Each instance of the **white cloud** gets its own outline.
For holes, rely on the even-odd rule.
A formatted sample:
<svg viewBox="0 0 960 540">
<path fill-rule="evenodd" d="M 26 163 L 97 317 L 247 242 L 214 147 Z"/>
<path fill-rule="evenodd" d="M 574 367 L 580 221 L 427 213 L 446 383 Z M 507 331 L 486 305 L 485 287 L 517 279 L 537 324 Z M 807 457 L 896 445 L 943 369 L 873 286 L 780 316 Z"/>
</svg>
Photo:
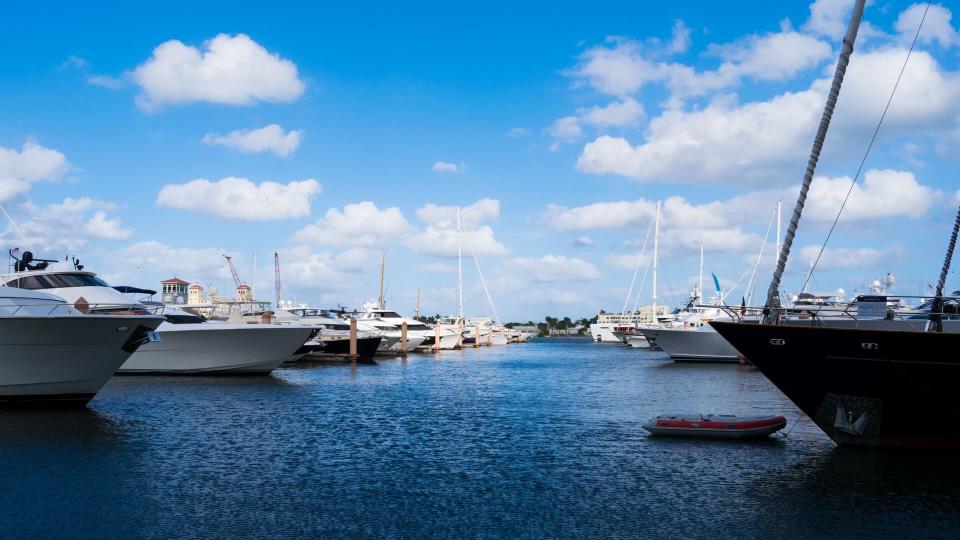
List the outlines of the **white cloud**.
<svg viewBox="0 0 960 540">
<path fill-rule="evenodd" d="M 258 102 L 293 102 L 303 94 L 305 84 L 299 79 L 296 64 L 273 54 L 244 34 L 234 35 L 220 34 L 204 43 L 202 50 L 175 40 L 165 42 L 155 48 L 151 57 L 132 72 L 132 79 L 142 88 L 136 102 L 143 110 L 152 111 L 164 106 L 201 102 L 234 105 L 252 105 Z"/>
<path fill-rule="evenodd" d="M 500 203 L 497 199 L 484 198 L 474 203 L 460 208 L 462 227 L 466 229 L 472 228 L 489 221 L 498 220 L 500 213 Z M 416 210 L 416 216 L 423 223 L 444 228 L 456 228 L 457 206 L 443 206 L 429 203 Z"/>
<path fill-rule="evenodd" d="M 912 172 L 889 170 L 870 170 L 864 175 L 864 179 L 853 188 L 841 219 L 847 221 L 903 216 L 913 218 L 921 217 L 933 206 L 937 193 L 934 189 L 920 184 Z M 818 220 L 833 221 L 851 184 L 851 178 L 847 177 L 832 178 L 816 177 L 812 185 L 804 215 Z"/>
<path fill-rule="evenodd" d="M 94 240 L 121 240 L 131 237 L 133 230 L 123 227 L 121 219 L 108 216 L 108 212 L 116 210 L 115 204 L 86 197 L 80 198 L 65 198 L 63 202 L 42 206 L 36 206 L 29 202 L 9 209 L 14 216 L 25 238 L 21 238 L 17 231 L 8 225 L 1 237 L 6 245 L 39 250 L 38 256 L 45 252 L 62 250 L 73 251 L 84 247 Z"/>
<path fill-rule="evenodd" d="M 635 100 L 630 97 L 621 102 L 615 102 L 603 107 L 596 106 L 589 108 L 585 108 L 577 110 L 580 120 L 584 123 L 599 127 L 614 127 L 631 126 L 635 125 L 644 117 L 645 113 L 643 106 Z"/>
<path fill-rule="evenodd" d="M 411 227 L 398 207 L 379 209 L 373 202 L 365 201 L 358 203 L 345 205 L 342 211 L 336 208 L 328 208 L 324 218 L 297 231 L 293 237 L 293 241 L 302 244 L 323 244 L 361 247 L 384 246 L 396 239 L 410 233 Z"/>
<path fill-rule="evenodd" d="M 201 178 L 182 184 L 170 184 L 163 187 L 158 195 L 156 203 L 160 206 L 189 210 L 224 218 L 252 221 L 277 220 L 309 216 L 311 200 L 322 191 L 320 185 L 314 178 L 284 184 L 267 181 L 257 184 L 245 178 L 227 177 L 215 182 Z"/>
<path fill-rule="evenodd" d="M 678 19 L 674 21 L 672 29 L 672 36 L 670 41 L 667 45 L 666 50 L 667 54 L 678 54 L 687 52 L 691 44 L 691 30 L 685 25 L 683 21 Z"/>
<path fill-rule="evenodd" d="M 69 170 L 70 166 L 64 154 L 58 151 L 47 148 L 28 140 L 19 151 L 8 148 L 0 147 L 0 201 L 4 201 L 15 195 L 28 191 L 32 182 L 47 180 L 56 180 L 60 178 Z"/>
<path fill-rule="evenodd" d="M 847 25 L 848 13 L 853 4 L 851 0 L 816 0 L 809 5 L 810 15 L 803 27 L 805 31 L 830 38 L 837 39 L 843 36 Z"/>
<path fill-rule="evenodd" d="M 86 80 L 91 85 L 112 90 L 116 90 L 123 87 L 124 81 L 121 79 L 103 75 L 89 75 Z"/>
<path fill-rule="evenodd" d="M 938 42 L 941 47 L 949 47 L 960 42 L 960 35 L 951 23 L 952 11 L 939 4 L 931 5 L 924 21 L 924 25 L 917 39 L 921 43 L 929 43 Z M 923 16 L 926 4 L 915 3 L 900 13 L 894 27 L 903 40 L 912 40 Z"/>
<path fill-rule="evenodd" d="M 111 280 L 121 284 L 148 286 L 153 285 L 141 282 L 143 272 L 149 272 L 169 277 L 175 274 L 189 280 L 229 279 L 230 275 L 226 269 L 223 255 L 225 251 L 219 248 L 178 248 L 156 241 L 141 241 L 110 253 L 107 257 L 107 266 L 110 271 Z M 226 253 L 232 256 L 236 253 Z"/>
<path fill-rule="evenodd" d="M 601 275 L 591 263 L 578 258 L 573 258 L 562 255 L 546 255 L 540 258 L 522 257 L 514 258 L 504 262 L 505 269 L 517 273 L 537 282 L 550 283 L 565 281 L 586 281 L 600 279 Z"/>
<path fill-rule="evenodd" d="M 551 126 L 546 129 L 546 133 L 552 137 L 569 142 L 574 141 L 582 135 L 582 130 L 578 118 L 574 116 L 566 116 L 555 121 Z"/>
<path fill-rule="evenodd" d="M 461 173 L 463 169 L 462 165 L 441 161 L 436 161 L 432 167 L 433 171 L 441 173 L 449 173 L 456 174 Z"/>
<path fill-rule="evenodd" d="M 513 138 L 519 138 L 528 136 L 530 134 L 530 130 L 526 128 L 520 127 L 515 127 L 510 129 L 508 135 Z"/>
<path fill-rule="evenodd" d="M 740 105 L 729 99 L 717 99 L 704 108 L 690 111 L 668 110 L 650 121 L 642 143 L 635 146 L 624 138 L 604 135 L 585 146 L 576 164 L 581 171 L 597 174 L 618 174 L 642 181 L 676 180 L 693 183 L 728 183 L 741 184 L 782 182 L 796 175 L 798 166 L 806 156 L 821 113 L 830 81 L 825 78 L 815 81 L 808 90 L 784 93 L 768 100 Z M 914 51 L 892 107 L 886 117 L 882 137 L 889 138 L 906 133 L 948 128 L 960 112 L 960 76 L 954 72 L 945 72 L 927 52 Z M 891 88 L 906 54 L 905 49 L 883 48 L 857 54 L 850 64 L 828 141 L 828 149 L 864 141 L 863 130 L 872 128 L 887 99 L 887 94 L 877 88 Z"/>
<path fill-rule="evenodd" d="M 209 145 L 217 145 L 249 153 L 271 152 L 281 157 L 285 157 L 293 153 L 298 147 L 304 130 L 292 130 L 286 133 L 279 124 L 271 124 L 258 129 L 237 130 L 224 135 L 213 133 L 208 133 L 203 137 L 202 142 Z"/>
<path fill-rule="evenodd" d="M 887 252 L 868 247 L 854 248 L 833 248 L 827 247 L 817 265 L 817 270 L 822 271 L 853 268 L 864 269 L 871 266 L 875 266 L 887 258 Z M 807 245 L 799 250 L 797 258 L 804 263 L 802 267 L 806 268 L 808 264 L 815 260 L 820 250 L 820 245 Z"/>
<path fill-rule="evenodd" d="M 308 246 L 297 246 L 280 251 L 283 281 L 288 290 L 294 288 L 315 290 L 341 291 L 349 288 L 355 282 L 348 276 L 358 274 L 365 268 L 374 268 L 380 259 L 377 253 L 361 247 L 352 247 L 340 252 L 323 251 L 315 252 Z"/>
<path fill-rule="evenodd" d="M 721 58 L 724 62 L 713 70 L 699 71 L 685 64 L 665 62 L 657 59 L 661 51 L 645 49 L 639 42 L 618 38 L 608 39 L 608 45 L 591 48 L 581 55 L 579 65 L 569 73 L 581 84 L 587 84 L 597 91 L 623 98 L 630 96 L 648 84 L 661 83 L 671 92 L 667 104 L 669 108 L 678 108 L 683 98 L 702 96 L 708 93 L 737 85 L 744 78 L 759 80 L 783 80 L 818 65 L 832 54 L 830 45 L 814 37 L 785 28 L 780 32 L 749 36 L 732 43 L 709 46 L 710 53 Z"/>
<path fill-rule="evenodd" d="M 457 252 L 458 236 L 455 226 L 451 228 L 429 225 L 422 231 L 408 236 L 404 241 L 410 250 L 431 255 L 442 256 L 455 256 Z M 504 255 L 508 253 L 507 248 L 496 240 L 493 229 L 488 226 L 481 226 L 474 229 L 462 231 L 462 238 L 463 254 L 468 257 L 474 254 L 478 256 L 491 255 Z"/>
</svg>

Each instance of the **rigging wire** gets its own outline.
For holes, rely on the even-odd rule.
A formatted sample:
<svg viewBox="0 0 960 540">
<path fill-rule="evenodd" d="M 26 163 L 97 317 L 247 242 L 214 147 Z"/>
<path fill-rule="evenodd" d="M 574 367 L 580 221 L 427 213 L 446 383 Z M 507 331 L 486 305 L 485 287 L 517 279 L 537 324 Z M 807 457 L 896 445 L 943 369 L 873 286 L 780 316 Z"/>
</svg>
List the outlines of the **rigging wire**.
<svg viewBox="0 0 960 540">
<path fill-rule="evenodd" d="M 626 315 L 627 306 L 632 295 L 634 285 L 641 266 L 649 237 L 654 224 L 654 220 L 651 220 L 650 224 L 643 242 L 641 251 L 638 257 L 636 268 L 627 294 L 621 314 L 622 317 Z"/>
<path fill-rule="evenodd" d="M 815 270 L 834 231 L 863 169 L 866 161 L 874 145 L 898 87 L 900 83 L 906 67 L 914 49 L 932 2 L 928 1 L 904 61 L 889 97 L 854 177 L 853 178 L 839 210 L 832 224 L 802 287 L 800 293 L 804 292 L 812 277 Z"/>
</svg>

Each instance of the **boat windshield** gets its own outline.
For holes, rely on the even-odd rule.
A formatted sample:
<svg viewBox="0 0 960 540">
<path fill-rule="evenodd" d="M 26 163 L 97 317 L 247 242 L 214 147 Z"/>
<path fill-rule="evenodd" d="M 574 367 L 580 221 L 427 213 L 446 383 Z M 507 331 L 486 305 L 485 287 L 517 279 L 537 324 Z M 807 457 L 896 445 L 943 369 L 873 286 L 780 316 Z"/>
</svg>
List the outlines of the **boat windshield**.
<svg viewBox="0 0 960 540">
<path fill-rule="evenodd" d="M 383 311 L 381 312 L 377 312 L 376 315 L 380 318 L 402 318 L 399 314 L 395 312 Z"/>
<path fill-rule="evenodd" d="M 109 285 L 95 275 L 79 273 L 63 273 L 61 274 L 48 274 L 25 276 L 14 279 L 6 283 L 7 286 L 25 289 L 34 290 L 79 287 L 109 287 Z"/>
</svg>

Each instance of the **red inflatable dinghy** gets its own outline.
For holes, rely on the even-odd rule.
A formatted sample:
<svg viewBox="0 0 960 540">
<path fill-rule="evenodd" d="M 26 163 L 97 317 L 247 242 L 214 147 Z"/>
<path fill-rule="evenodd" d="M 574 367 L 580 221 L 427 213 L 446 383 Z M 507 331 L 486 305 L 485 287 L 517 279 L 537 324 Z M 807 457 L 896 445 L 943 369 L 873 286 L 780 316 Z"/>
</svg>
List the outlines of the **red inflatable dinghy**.
<svg viewBox="0 0 960 540">
<path fill-rule="evenodd" d="M 786 419 L 782 416 L 771 416 L 741 417 L 730 415 L 722 415 L 679 414 L 675 415 L 661 415 L 643 424 L 642 427 L 653 435 L 664 436 L 733 439 L 763 438 L 786 427 Z"/>
</svg>

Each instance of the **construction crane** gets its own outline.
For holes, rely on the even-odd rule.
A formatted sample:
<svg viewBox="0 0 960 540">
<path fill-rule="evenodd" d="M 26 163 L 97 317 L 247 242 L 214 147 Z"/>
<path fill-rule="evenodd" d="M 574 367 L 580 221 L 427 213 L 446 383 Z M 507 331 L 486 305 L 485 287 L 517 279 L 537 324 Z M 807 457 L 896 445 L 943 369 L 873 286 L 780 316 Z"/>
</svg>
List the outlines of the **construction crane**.
<svg viewBox="0 0 960 540">
<path fill-rule="evenodd" d="M 243 282 L 242 282 L 236 269 L 232 262 L 232 258 L 227 255 L 223 255 L 227 263 L 236 286 L 237 301 L 246 301 L 250 300 L 249 295 L 250 288 Z"/>
<path fill-rule="evenodd" d="M 276 308 L 280 309 L 282 302 L 281 288 L 280 267 L 279 256 L 278 252 L 274 252 L 275 274 L 275 284 L 276 304 Z"/>
</svg>

